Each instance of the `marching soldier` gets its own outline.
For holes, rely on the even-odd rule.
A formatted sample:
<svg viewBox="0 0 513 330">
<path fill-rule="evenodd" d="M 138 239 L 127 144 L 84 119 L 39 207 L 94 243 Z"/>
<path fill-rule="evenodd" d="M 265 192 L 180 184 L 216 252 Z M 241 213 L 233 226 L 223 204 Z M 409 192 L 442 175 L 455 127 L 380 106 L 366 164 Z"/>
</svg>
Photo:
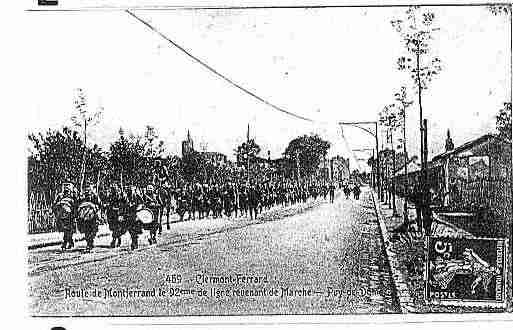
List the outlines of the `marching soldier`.
<svg viewBox="0 0 513 330">
<path fill-rule="evenodd" d="M 142 224 L 136 219 L 136 215 L 137 209 L 139 205 L 143 204 L 143 199 L 137 188 L 135 186 L 131 186 L 126 197 L 127 205 L 127 213 L 128 229 L 131 239 L 131 249 L 133 250 L 138 248 L 138 237 L 142 232 Z"/>
<path fill-rule="evenodd" d="M 143 205 L 149 209 L 153 214 L 153 223 L 150 229 L 149 227 L 150 232 L 150 236 L 149 243 L 154 245 L 156 242 L 156 234 L 158 229 L 159 219 L 159 208 L 162 203 L 159 196 L 155 191 L 154 186 L 150 184 L 147 187 L 142 199 L 143 201 Z"/>
<path fill-rule="evenodd" d="M 235 199 L 235 193 L 234 189 L 231 184 L 227 183 L 225 186 L 223 194 L 223 203 L 224 209 L 226 216 L 231 217 L 233 211 L 233 207 Z"/>
<path fill-rule="evenodd" d="M 110 247 L 113 248 L 121 245 L 121 236 L 126 230 L 119 218 L 126 210 L 128 203 L 126 198 L 117 184 L 113 183 L 111 187 L 110 191 L 107 197 L 107 204 L 106 202 L 107 212 L 106 211 L 108 226 L 112 233 L 112 239 Z M 123 222 L 127 222 L 126 218 Z"/>
<path fill-rule="evenodd" d="M 66 182 L 61 185 L 61 191 L 56 196 L 53 203 L 52 209 L 57 221 L 57 229 L 63 232 L 63 242 L 61 247 L 63 250 L 74 248 L 73 235 L 75 229 L 74 220 L 76 216 L 76 204 L 78 195 L 72 183 Z"/>
<path fill-rule="evenodd" d="M 245 217 L 246 216 L 248 215 L 248 189 L 247 185 L 243 185 L 240 187 L 239 200 L 239 207 L 241 212 L 241 216 L 243 213 Z"/>
<path fill-rule="evenodd" d="M 250 185 L 248 189 L 247 197 L 248 201 L 248 206 L 251 219 L 256 219 L 258 216 L 258 212 L 260 200 L 261 198 L 260 193 L 258 187 L 255 186 L 257 185 Z"/>
<path fill-rule="evenodd" d="M 89 250 L 93 248 L 93 241 L 98 231 L 98 223 L 101 216 L 100 211 L 102 203 L 93 185 L 88 185 L 84 192 L 81 196 L 78 203 L 78 219 L 81 221 L 77 221 L 77 226 L 79 231 L 84 234 L 87 244 L 87 249 Z M 84 203 L 89 203 L 84 206 L 83 207 Z"/>
<path fill-rule="evenodd" d="M 180 218 L 180 222 L 184 220 L 184 216 L 187 209 L 187 202 L 185 194 L 185 191 L 182 189 L 178 189 L 176 192 L 176 210 Z"/>
<path fill-rule="evenodd" d="M 168 170 L 161 160 L 157 159 L 155 162 L 155 168 L 153 180 L 153 184 L 157 186 L 158 187 L 163 187 L 165 183 L 169 181 L 169 174 Z"/>
</svg>

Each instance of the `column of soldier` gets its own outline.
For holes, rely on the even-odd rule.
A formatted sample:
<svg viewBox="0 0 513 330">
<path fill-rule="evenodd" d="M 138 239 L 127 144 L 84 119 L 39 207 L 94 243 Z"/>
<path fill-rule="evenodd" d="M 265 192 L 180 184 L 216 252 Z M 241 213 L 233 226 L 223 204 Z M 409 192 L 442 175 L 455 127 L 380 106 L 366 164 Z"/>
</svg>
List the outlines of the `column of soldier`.
<svg viewBox="0 0 513 330">
<path fill-rule="evenodd" d="M 335 185 L 324 183 L 300 183 L 295 180 L 282 181 L 252 182 L 240 184 L 229 182 L 222 184 L 189 184 L 177 189 L 172 192 L 176 201 L 176 213 L 180 216 L 180 220 L 184 220 L 186 213 L 188 220 L 201 219 L 209 217 L 216 218 L 224 216 L 229 217 L 248 216 L 252 219 L 257 217 L 262 211 L 277 206 L 288 206 L 314 199 L 321 197 L 325 199 L 335 191 Z"/>
<path fill-rule="evenodd" d="M 156 232 L 162 233 L 161 218 L 167 216 L 168 226 L 171 211 L 177 212 L 180 221 L 197 219 L 245 216 L 255 220 L 261 212 L 276 206 L 284 207 L 300 203 L 304 203 L 311 199 L 323 198 L 333 200 L 336 187 L 334 183 L 310 182 L 301 182 L 289 179 L 271 180 L 264 182 L 249 181 L 243 182 L 237 181 L 221 183 L 202 184 L 198 183 L 185 184 L 179 187 L 171 188 L 168 176 L 160 176 L 157 171 L 154 177 L 153 184 L 149 184 L 143 189 L 134 185 L 126 187 L 122 184 L 114 183 L 104 192 L 99 195 L 93 186 L 88 186 L 83 194 L 79 194 L 70 182 L 63 184 L 61 193 L 57 195 L 53 207 L 58 229 L 64 233 L 63 249 L 73 248 L 73 234 L 76 229 L 85 235 L 88 250 L 92 249 L 94 240 L 103 213 L 112 233 L 111 247 L 121 246 L 121 235 L 129 232 L 131 239 L 131 249 L 138 248 L 138 238 L 145 229 L 149 232 L 149 244 L 156 244 Z"/>
</svg>

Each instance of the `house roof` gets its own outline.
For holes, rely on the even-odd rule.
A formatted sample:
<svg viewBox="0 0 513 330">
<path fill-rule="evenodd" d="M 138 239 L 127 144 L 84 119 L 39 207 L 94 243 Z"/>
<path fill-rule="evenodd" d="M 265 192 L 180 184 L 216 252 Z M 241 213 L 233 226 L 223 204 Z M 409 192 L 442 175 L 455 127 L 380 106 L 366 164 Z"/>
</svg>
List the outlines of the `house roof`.
<svg viewBox="0 0 513 330">
<path fill-rule="evenodd" d="M 447 158 L 451 156 L 472 148 L 473 147 L 491 140 L 495 140 L 501 143 L 511 144 L 511 141 L 501 138 L 493 134 L 486 134 L 473 140 L 467 142 L 451 150 L 435 156 L 431 161 L 434 162 Z"/>
</svg>

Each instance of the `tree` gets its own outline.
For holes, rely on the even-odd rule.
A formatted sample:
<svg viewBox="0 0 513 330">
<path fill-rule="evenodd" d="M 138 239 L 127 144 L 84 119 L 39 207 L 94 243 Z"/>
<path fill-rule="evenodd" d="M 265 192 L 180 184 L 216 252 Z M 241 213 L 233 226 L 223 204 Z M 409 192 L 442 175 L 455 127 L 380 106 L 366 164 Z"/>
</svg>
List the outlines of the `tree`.
<svg viewBox="0 0 513 330">
<path fill-rule="evenodd" d="M 394 94 L 395 100 L 397 103 L 396 107 L 397 109 L 397 114 L 399 119 L 402 124 L 402 129 L 403 137 L 398 141 L 402 142 L 402 147 L 403 152 L 407 155 L 406 124 L 406 116 L 409 108 L 413 103 L 413 101 L 410 101 L 407 94 L 407 90 L 405 86 L 401 86 L 400 90 Z"/>
<path fill-rule="evenodd" d="M 442 68 L 440 58 L 432 55 L 431 43 L 434 38 L 435 32 L 439 31 L 439 28 L 434 27 L 435 15 L 432 11 L 420 6 L 410 6 L 406 11 L 406 18 L 393 20 L 391 22 L 392 26 L 400 35 L 407 54 L 398 58 L 397 63 L 399 70 L 408 72 L 414 84 L 418 99 L 421 137 L 423 128 L 423 116 L 422 99 L 423 91 L 427 89 L 433 78 L 441 72 Z M 424 146 L 421 138 L 421 153 L 424 154 Z"/>
<path fill-rule="evenodd" d="M 257 157 L 261 150 L 260 146 L 256 143 L 254 139 L 249 139 L 240 145 L 234 150 L 236 158 L 237 164 L 238 166 L 245 167 L 247 166 L 248 158 L 250 163 Z"/>
<path fill-rule="evenodd" d="M 508 102 L 504 102 L 504 107 L 500 109 L 496 117 L 496 127 L 499 133 L 499 136 L 506 139 L 511 140 L 512 136 L 512 104 Z"/>
<path fill-rule="evenodd" d="M 165 150 L 163 141 L 159 139 L 157 132 L 152 126 L 147 126 L 144 135 L 138 135 L 130 134 L 127 136 L 123 129 L 119 129 L 119 136 L 117 140 L 111 143 L 109 152 L 110 174 L 110 178 L 115 181 L 123 182 L 124 185 L 145 185 L 152 182 L 154 171 L 155 160 L 161 159 Z"/>
<path fill-rule="evenodd" d="M 82 170 L 84 168 L 81 161 L 84 148 L 87 148 L 87 152 L 90 156 L 87 160 L 85 176 L 97 179 L 100 171 L 107 166 L 106 157 L 103 151 L 96 144 L 92 147 L 85 147 L 81 138 L 80 133 L 68 127 L 65 127 L 61 130 L 49 130 L 45 133 L 34 134 L 34 133 L 29 134 L 28 139 L 32 146 L 28 161 L 28 186 L 29 191 L 38 190 L 45 193 L 47 200 L 52 200 L 61 184 L 66 181 L 72 181 L 77 187 L 80 183 Z"/>
<path fill-rule="evenodd" d="M 389 142 L 391 146 L 391 154 L 392 160 L 391 169 L 388 174 L 389 178 L 388 178 L 387 182 L 392 182 L 392 184 L 389 188 L 389 197 L 390 195 L 390 187 L 392 194 L 393 210 L 393 214 L 396 215 L 395 190 L 395 182 L 393 178 L 395 174 L 396 170 L 396 155 L 394 147 L 394 138 L 393 134 L 395 130 L 401 127 L 401 118 L 399 115 L 399 109 L 395 104 L 391 104 L 385 107 L 379 114 L 379 120 L 380 124 L 386 128 L 387 132 L 387 142 Z"/>
<path fill-rule="evenodd" d="M 292 140 L 288 145 L 284 153 L 285 158 L 287 158 L 290 164 L 295 164 L 298 173 L 300 177 L 310 177 L 315 173 L 321 162 L 327 155 L 327 152 L 331 146 L 329 142 L 324 140 L 316 134 L 310 135 L 303 135 Z"/>
<path fill-rule="evenodd" d="M 86 97 L 84 92 L 81 88 L 77 88 L 77 95 L 74 102 L 75 111 L 76 113 L 72 115 L 71 119 L 75 127 L 81 128 L 83 133 L 83 144 L 82 165 L 81 169 L 80 178 L 79 188 L 81 192 L 82 192 L 86 174 L 87 141 L 87 130 L 89 126 L 93 126 L 99 122 L 103 109 L 99 109 L 96 113 L 90 113 L 87 107 L 87 102 Z"/>
<path fill-rule="evenodd" d="M 400 90 L 394 94 L 395 100 L 397 103 L 398 114 L 399 118 L 402 123 L 402 129 L 403 137 L 398 141 L 402 142 L 402 157 L 403 163 L 400 158 L 398 168 L 404 167 L 405 181 L 405 186 L 409 186 L 408 177 L 408 155 L 407 151 L 406 128 L 406 117 L 408 109 L 413 103 L 413 101 L 410 101 L 407 94 L 407 90 L 405 86 L 401 86 Z M 408 205 L 407 198 L 404 198 L 403 205 L 403 215 L 405 222 L 408 217 Z M 401 149 L 401 145 L 399 145 L 397 149 Z"/>
<path fill-rule="evenodd" d="M 512 7 L 510 3 L 510 5 L 502 4 L 493 4 L 491 5 L 487 5 L 487 8 L 493 15 L 498 16 L 504 14 L 508 15 L 507 14 L 511 13 L 511 9 Z"/>
</svg>

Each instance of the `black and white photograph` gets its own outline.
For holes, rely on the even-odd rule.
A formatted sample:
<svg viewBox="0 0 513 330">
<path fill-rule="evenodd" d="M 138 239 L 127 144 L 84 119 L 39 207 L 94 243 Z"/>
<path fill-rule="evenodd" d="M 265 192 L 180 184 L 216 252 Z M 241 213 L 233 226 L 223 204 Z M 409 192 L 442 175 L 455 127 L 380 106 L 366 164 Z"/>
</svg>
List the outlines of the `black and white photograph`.
<svg viewBox="0 0 513 330">
<path fill-rule="evenodd" d="M 512 5 L 501 3 L 382 3 L 290 2 L 184 3 L 160 1 L 33 1 L 23 10 L 31 31 L 25 43 L 32 59 L 24 65 L 31 78 L 24 85 L 27 108 L 23 109 L 25 188 L 24 204 L 26 316 L 36 318 L 137 317 L 169 319 L 172 324 L 184 317 L 217 317 L 366 316 L 371 322 L 381 316 L 415 314 L 445 317 L 467 315 L 510 318 L 513 307 L 512 262 Z"/>
</svg>

